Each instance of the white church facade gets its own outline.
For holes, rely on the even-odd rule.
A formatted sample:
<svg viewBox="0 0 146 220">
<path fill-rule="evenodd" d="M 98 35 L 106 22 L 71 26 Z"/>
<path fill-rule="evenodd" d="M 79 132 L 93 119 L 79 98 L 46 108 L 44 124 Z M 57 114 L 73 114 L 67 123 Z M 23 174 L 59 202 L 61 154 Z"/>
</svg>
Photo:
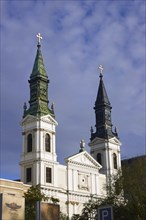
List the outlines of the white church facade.
<svg viewBox="0 0 146 220">
<path fill-rule="evenodd" d="M 53 197 L 59 199 L 60 208 L 62 212 L 67 214 L 70 218 L 74 214 L 80 214 L 83 207 L 83 204 L 88 201 L 91 197 L 103 197 L 106 193 L 104 187 L 107 182 L 108 184 L 109 176 L 116 172 L 121 167 L 120 148 L 121 144 L 116 131 L 112 132 L 111 111 L 111 107 L 103 81 L 102 66 L 100 66 L 100 80 L 94 109 L 95 111 L 95 116 L 96 120 L 95 131 L 91 127 L 91 136 L 89 144 L 90 148 L 90 154 L 84 150 L 84 141 L 81 139 L 80 146 L 80 151 L 77 153 L 65 159 L 66 165 L 62 165 L 57 161 L 56 142 L 56 127 L 58 124 L 55 117 L 53 103 L 50 109 L 48 106 L 49 101 L 48 94 L 48 88 L 49 80 L 45 69 L 41 52 L 40 35 L 38 35 L 39 39 L 37 47 L 37 52 L 32 72 L 30 76 L 29 85 L 30 83 L 30 96 L 29 105 L 28 109 L 25 102 L 24 109 L 23 119 L 21 123 L 23 140 L 23 146 L 20 164 L 21 168 L 21 181 L 25 184 L 35 185 L 40 184 L 44 193 L 49 197 Z"/>
<path fill-rule="evenodd" d="M 54 198 L 59 199 L 60 211 L 70 217 L 74 214 L 80 214 L 83 208 L 83 204 L 92 198 L 100 198 L 106 195 L 105 185 L 109 183 L 110 176 L 115 173 L 121 168 L 120 146 L 121 146 L 116 129 L 112 130 L 111 110 L 112 108 L 107 95 L 103 80 L 103 76 L 102 73 L 103 69 L 101 65 L 99 66 L 100 72 L 99 86 L 98 89 L 94 108 L 95 112 L 95 129 L 91 128 L 91 135 L 89 143 L 90 153 L 86 152 L 84 148 L 85 144 L 83 139 L 80 142 L 80 147 L 79 152 L 75 152 L 75 154 L 65 158 L 65 165 L 60 164 L 57 160 L 56 143 L 56 127 L 58 124 L 55 117 L 54 106 L 49 107 L 48 87 L 49 81 L 45 68 L 42 55 L 40 42 L 41 36 L 37 34 L 38 39 L 37 52 L 32 72 L 29 79 L 30 95 L 29 105 L 28 108 L 25 102 L 24 109 L 23 118 L 21 122 L 22 132 L 22 152 L 20 161 L 21 173 L 21 178 L 19 183 L 14 181 L 1 179 L 1 190 L 0 192 L 3 198 L 2 215 L 9 216 L 7 218 L 11 219 L 12 214 L 15 215 L 15 219 L 23 220 L 24 212 L 24 202 L 23 193 L 26 192 L 29 186 L 40 184 L 43 192 L 50 198 Z M 18 212 L 14 211 L 14 205 L 23 208 Z"/>
</svg>

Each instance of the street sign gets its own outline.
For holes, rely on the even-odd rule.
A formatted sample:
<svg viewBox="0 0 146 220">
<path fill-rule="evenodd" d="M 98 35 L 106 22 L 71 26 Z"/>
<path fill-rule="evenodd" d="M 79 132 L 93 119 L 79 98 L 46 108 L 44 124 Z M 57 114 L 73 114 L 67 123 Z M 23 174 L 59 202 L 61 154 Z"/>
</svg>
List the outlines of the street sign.
<svg viewBox="0 0 146 220">
<path fill-rule="evenodd" d="M 104 207 L 99 207 L 98 210 L 98 216 L 99 220 L 113 220 L 113 211 L 112 206 L 108 206 Z"/>
</svg>

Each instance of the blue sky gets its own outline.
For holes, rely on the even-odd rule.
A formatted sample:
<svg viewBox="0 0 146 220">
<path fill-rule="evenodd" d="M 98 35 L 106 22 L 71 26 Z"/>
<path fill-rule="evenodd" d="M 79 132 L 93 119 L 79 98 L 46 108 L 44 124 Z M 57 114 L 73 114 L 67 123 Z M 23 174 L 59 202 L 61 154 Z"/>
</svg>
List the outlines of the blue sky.
<svg viewBox="0 0 146 220">
<path fill-rule="evenodd" d="M 99 81 L 99 74 L 98 67 L 101 63 L 104 68 L 104 82 L 112 107 L 112 119 L 113 125 L 117 127 L 122 144 L 121 151 L 122 158 L 127 158 L 145 154 L 145 8 L 146 10 L 145 1 L 118 1 L 45 1 L 14 1 L 1 1 L 1 112 L 1 177 L 13 179 L 19 178 L 20 173 L 19 164 L 22 147 L 22 140 L 20 123 L 22 119 L 23 109 L 23 103 L 29 101 L 29 88 L 28 81 L 33 66 L 37 48 L 37 42 L 36 35 L 39 31 L 43 37 L 41 44 L 41 48 L 46 69 L 50 80 L 49 89 L 49 100 L 55 102 L 55 112 L 58 123 L 57 132 L 57 146 L 58 162 L 63 163 L 65 157 L 78 152 L 80 139 L 84 138 L 86 143 L 86 150 L 89 151 L 88 143 L 90 138 L 90 127 L 95 125 L 95 114 L 93 109 L 97 93 Z"/>
</svg>

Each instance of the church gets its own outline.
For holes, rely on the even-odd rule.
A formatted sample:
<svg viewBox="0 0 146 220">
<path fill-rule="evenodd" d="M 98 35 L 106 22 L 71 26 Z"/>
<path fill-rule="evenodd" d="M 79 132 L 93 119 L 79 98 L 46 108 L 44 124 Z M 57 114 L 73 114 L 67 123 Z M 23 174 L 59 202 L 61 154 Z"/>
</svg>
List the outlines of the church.
<svg viewBox="0 0 146 220">
<path fill-rule="evenodd" d="M 106 193 L 104 186 L 109 183 L 110 176 L 115 173 L 121 166 L 121 162 L 120 149 L 121 143 L 119 139 L 117 131 L 112 129 L 111 110 L 112 108 L 105 88 L 102 74 L 103 70 L 102 65 L 99 66 L 100 73 L 99 78 L 99 85 L 97 91 L 97 97 L 95 96 L 94 115 L 95 113 L 95 129 L 91 128 L 91 134 L 89 142 L 90 152 L 89 154 L 84 148 L 85 144 L 83 139 L 80 142 L 79 151 L 70 156 L 65 159 L 65 165 L 60 164 L 57 160 L 56 143 L 56 127 L 58 124 L 56 118 L 55 118 L 54 105 L 49 106 L 48 88 L 49 80 L 45 68 L 41 51 L 41 45 L 40 41 L 42 37 L 38 34 L 38 38 L 37 51 L 33 68 L 29 81 L 30 93 L 29 106 L 25 102 L 23 116 L 21 123 L 22 131 L 22 138 L 23 142 L 22 151 L 20 162 L 21 172 L 21 183 L 27 186 L 40 184 L 43 192 L 50 198 L 58 198 L 61 212 L 66 214 L 70 217 L 74 214 L 80 214 L 84 203 L 88 201 L 92 196 L 94 198 L 103 197 Z"/>
</svg>

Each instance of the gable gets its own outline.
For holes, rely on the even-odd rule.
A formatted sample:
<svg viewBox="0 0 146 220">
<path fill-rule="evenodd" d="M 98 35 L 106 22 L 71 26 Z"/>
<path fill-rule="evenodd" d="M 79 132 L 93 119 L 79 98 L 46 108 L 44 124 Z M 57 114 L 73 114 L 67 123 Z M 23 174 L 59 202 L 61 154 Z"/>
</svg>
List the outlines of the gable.
<svg viewBox="0 0 146 220">
<path fill-rule="evenodd" d="M 31 115 L 27 115 L 21 122 L 20 124 L 23 125 L 31 123 L 37 120 L 37 117 Z"/>
<path fill-rule="evenodd" d="M 70 164 L 74 164 L 86 167 L 90 167 L 94 168 L 98 169 L 96 168 L 100 169 L 102 167 L 90 154 L 86 151 L 82 151 L 84 152 L 79 153 L 65 159 L 66 162 Z"/>
<path fill-rule="evenodd" d="M 43 122 L 50 123 L 51 122 L 53 124 L 58 125 L 57 121 L 50 115 L 48 114 L 49 115 L 42 116 L 41 119 Z"/>
<path fill-rule="evenodd" d="M 105 139 L 101 139 L 101 138 L 96 137 L 96 138 L 89 142 L 88 144 L 89 146 L 93 146 L 98 144 L 103 143 L 103 140 L 105 141 Z"/>
<path fill-rule="evenodd" d="M 90 144 L 87 145 L 92 146 L 93 146 L 101 144 L 104 142 L 104 143 L 108 141 L 104 139 L 103 139 L 96 137 L 95 139 L 88 143 Z M 118 138 L 114 137 L 110 139 L 108 139 L 109 142 L 116 145 L 121 145 L 121 143 Z"/>
<path fill-rule="evenodd" d="M 27 115 L 21 122 L 20 124 L 23 125 L 31 123 L 38 120 L 38 117 L 31 115 Z M 52 122 L 50 123 L 57 125 L 58 125 L 57 121 L 52 117 L 48 114 L 48 115 L 43 116 L 41 117 L 41 121 L 48 123 Z"/>
<path fill-rule="evenodd" d="M 121 145 L 121 142 L 119 140 L 119 138 L 118 140 L 115 136 L 113 139 L 112 137 L 109 141 L 114 144 L 117 145 Z"/>
</svg>

